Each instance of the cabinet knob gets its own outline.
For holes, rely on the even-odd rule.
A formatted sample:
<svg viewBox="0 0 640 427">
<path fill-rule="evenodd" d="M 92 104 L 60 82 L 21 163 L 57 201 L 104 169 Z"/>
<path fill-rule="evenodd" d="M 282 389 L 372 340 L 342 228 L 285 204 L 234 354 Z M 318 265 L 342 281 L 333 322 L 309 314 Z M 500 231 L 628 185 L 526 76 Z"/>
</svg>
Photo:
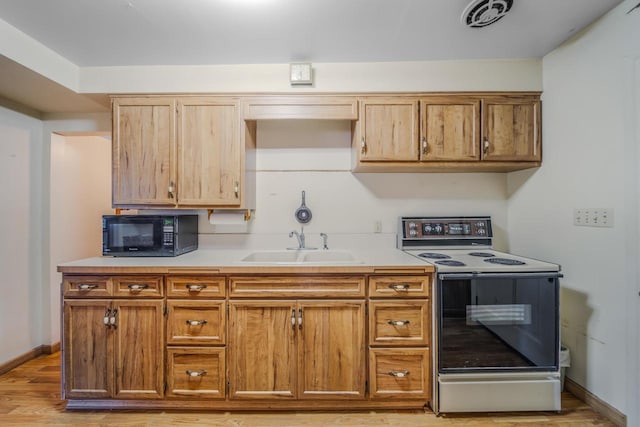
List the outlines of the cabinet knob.
<svg viewBox="0 0 640 427">
<path fill-rule="evenodd" d="M 169 183 L 168 190 L 168 196 L 170 199 L 174 199 L 175 197 L 175 186 L 173 181 Z"/>
<path fill-rule="evenodd" d="M 389 371 L 388 374 L 397 378 L 403 378 L 409 375 L 411 373 L 407 370 L 399 371 L 397 371 L 391 370 L 393 371 Z"/>
<path fill-rule="evenodd" d="M 409 324 L 411 322 L 408 320 L 396 320 L 388 319 L 387 322 L 389 325 L 400 326 L 405 326 Z"/>
<path fill-rule="evenodd" d="M 191 377 L 199 377 L 203 376 L 207 374 L 207 371 L 205 370 L 194 371 L 192 370 L 185 370 L 186 374 Z"/>
<path fill-rule="evenodd" d="M 490 143 L 487 137 L 484 138 L 483 147 L 483 153 L 486 154 L 488 153 Z"/>
<path fill-rule="evenodd" d="M 363 136 L 361 139 L 361 154 L 365 154 L 366 152 L 366 144 L 365 139 Z"/>
<path fill-rule="evenodd" d="M 299 329 L 302 329 L 303 327 L 303 310 L 301 309 L 298 310 L 299 315 L 298 320 L 298 325 Z"/>
<path fill-rule="evenodd" d="M 205 319 L 201 320 L 186 320 L 186 324 L 190 326 L 200 326 L 206 324 L 207 324 L 207 320 L 203 320 Z"/>
<path fill-rule="evenodd" d="M 427 154 L 428 152 L 428 143 L 426 137 L 423 136 L 422 139 L 422 152 L 423 154 Z"/>
<path fill-rule="evenodd" d="M 237 180 L 235 183 L 234 189 L 235 197 L 238 198 L 239 198 L 239 183 Z"/>
<path fill-rule="evenodd" d="M 187 284 L 186 287 L 189 292 L 197 292 L 201 291 L 206 288 L 207 288 L 207 285 L 205 284 Z"/>
<path fill-rule="evenodd" d="M 103 323 L 107 326 L 110 326 L 110 322 L 111 308 L 107 308 L 104 315 L 103 319 Z"/>
<path fill-rule="evenodd" d="M 94 289 L 98 287 L 98 285 L 94 284 L 79 284 L 78 286 L 79 290 L 90 290 Z"/>
<path fill-rule="evenodd" d="M 111 316 L 109 319 L 109 326 L 111 326 L 115 328 L 117 328 L 116 319 L 116 317 L 118 313 L 118 309 L 117 308 L 112 311 Z"/>
<path fill-rule="evenodd" d="M 291 321 L 292 327 L 295 331 L 296 322 L 295 309 L 292 309 L 291 317 Z"/>
</svg>

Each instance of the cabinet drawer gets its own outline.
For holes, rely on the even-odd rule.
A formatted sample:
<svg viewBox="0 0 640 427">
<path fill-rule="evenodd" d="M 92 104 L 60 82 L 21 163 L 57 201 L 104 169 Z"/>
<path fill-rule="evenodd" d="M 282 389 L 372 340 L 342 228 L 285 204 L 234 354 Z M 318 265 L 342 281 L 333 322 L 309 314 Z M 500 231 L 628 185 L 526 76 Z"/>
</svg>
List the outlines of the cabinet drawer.
<svg viewBox="0 0 640 427">
<path fill-rule="evenodd" d="M 226 318 L 225 301 L 195 301 L 171 300 L 167 302 L 168 315 L 167 324 L 167 344 L 194 344 L 221 345 L 225 343 Z"/>
<path fill-rule="evenodd" d="M 431 275 L 423 275 L 419 276 L 369 276 L 369 295 L 372 297 L 379 297 L 390 298 L 397 297 L 401 298 L 414 297 L 426 297 L 430 296 Z"/>
<path fill-rule="evenodd" d="M 224 298 L 225 294 L 225 276 L 169 276 L 167 279 L 167 297 L 192 298 Z"/>
<path fill-rule="evenodd" d="M 403 300 L 405 301 L 370 301 L 369 332 L 370 345 L 415 345 L 426 346 L 430 345 L 430 316 L 429 301 Z"/>
<path fill-rule="evenodd" d="M 329 297 L 333 298 L 356 297 L 365 297 L 365 280 L 363 276 L 283 276 L 243 277 L 237 276 L 230 278 L 230 297 L 257 297 L 261 298 L 276 297 Z"/>
<path fill-rule="evenodd" d="M 106 297 L 112 295 L 112 283 L 109 276 L 69 276 L 65 275 L 63 281 L 63 293 L 65 297 L 91 298 L 92 297 Z"/>
<path fill-rule="evenodd" d="M 225 348 L 202 348 L 174 347 L 167 350 L 167 397 L 182 397 L 189 396 L 201 398 L 225 398 Z"/>
<path fill-rule="evenodd" d="M 425 348 L 416 348 L 412 349 L 370 349 L 370 367 L 371 399 L 391 399 L 398 398 L 402 399 L 413 398 L 430 401 L 431 391 L 431 377 L 429 349 Z"/>
<path fill-rule="evenodd" d="M 164 293 L 163 290 L 163 280 L 162 276 L 112 276 L 113 286 L 113 295 L 117 297 L 126 297 L 145 298 L 162 297 Z"/>
</svg>

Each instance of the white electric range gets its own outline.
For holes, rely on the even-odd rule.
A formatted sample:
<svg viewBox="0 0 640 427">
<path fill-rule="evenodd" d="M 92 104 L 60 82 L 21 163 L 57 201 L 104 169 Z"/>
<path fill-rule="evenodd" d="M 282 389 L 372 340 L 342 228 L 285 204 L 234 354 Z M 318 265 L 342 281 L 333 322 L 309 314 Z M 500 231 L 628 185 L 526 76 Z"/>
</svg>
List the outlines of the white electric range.
<svg viewBox="0 0 640 427">
<path fill-rule="evenodd" d="M 560 265 L 493 250 L 493 234 L 490 217 L 400 217 L 398 231 L 398 248 L 435 266 L 433 325 L 434 341 L 434 412 L 462 412 L 560 410 L 559 349 L 559 289 Z"/>
</svg>

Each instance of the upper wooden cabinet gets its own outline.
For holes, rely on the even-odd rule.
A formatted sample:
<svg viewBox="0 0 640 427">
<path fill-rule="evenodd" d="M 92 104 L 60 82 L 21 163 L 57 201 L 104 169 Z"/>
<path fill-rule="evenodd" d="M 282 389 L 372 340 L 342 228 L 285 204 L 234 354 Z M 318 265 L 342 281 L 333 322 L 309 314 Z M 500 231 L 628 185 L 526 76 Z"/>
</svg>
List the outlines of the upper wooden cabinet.
<svg viewBox="0 0 640 427">
<path fill-rule="evenodd" d="M 540 95 L 535 93 L 521 94 L 479 94 L 406 95 L 377 97 L 369 96 L 360 98 L 360 116 L 354 127 L 352 147 L 353 151 L 353 172 L 363 172 L 496 171 L 504 172 L 540 166 L 541 156 L 541 136 Z"/>
<path fill-rule="evenodd" d="M 356 133 L 354 131 L 355 147 L 359 154 L 358 158 L 361 162 L 378 161 L 418 161 L 418 100 L 411 98 L 365 98 L 360 101 L 360 117 Z"/>
<path fill-rule="evenodd" d="M 519 97 L 497 96 L 483 98 L 482 102 L 483 118 L 483 125 L 482 158 L 486 160 L 505 161 L 541 161 L 541 105 L 538 97 Z"/>
<path fill-rule="evenodd" d="M 177 174 L 176 161 L 176 148 L 175 121 L 176 101 L 171 98 L 125 98 L 113 100 L 113 151 L 112 155 L 113 169 L 113 205 L 176 205 L 175 186 Z"/>
<path fill-rule="evenodd" d="M 187 98 L 178 100 L 178 204 L 191 206 L 240 205 L 241 163 L 242 154 L 239 128 L 240 118 L 238 102 L 232 99 Z"/>
<path fill-rule="evenodd" d="M 242 123 L 240 103 L 237 98 L 227 97 L 126 97 L 113 99 L 113 206 L 118 207 L 208 207 L 253 208 L 252 184 L 245 179 L 246 165 L 245 161 L 246 151 L 255 148 L 255 124 Z"/>
<path fill-rule="evenodd" d="M 480 127 L 480 102 L 478 98 L 464 97 L 442 97 L 420 99 L 420 161 L 475 161 L 480 159 L 479 141 Z"/>
</svg>

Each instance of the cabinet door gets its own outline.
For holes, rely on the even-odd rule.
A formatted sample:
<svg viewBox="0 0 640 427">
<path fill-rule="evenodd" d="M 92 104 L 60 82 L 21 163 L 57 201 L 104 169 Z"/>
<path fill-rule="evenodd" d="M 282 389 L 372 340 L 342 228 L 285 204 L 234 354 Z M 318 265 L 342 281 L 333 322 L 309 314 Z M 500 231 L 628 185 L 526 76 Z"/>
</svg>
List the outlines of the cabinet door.
<svg viewBox="0 0 640 427">
<path fill-rule="evenodd" d="M 493 97 L 482 100 L 483 117 L 483 127 L 482 160 L 509 161 L 541 161 L 541 136 L 540 103 L 538 97 Z"/>
<path fill-rule="evenodd" d="M 175 159 L 175 101 L 170 98 L 122 98 L 113 101 L 113 189 L 113 205 L 175 205 L 176 164 Z"/>
<path fill-rule="evenodd" d="M 310 301 L 298 303 L 298 315 L 301 319 L 299 326 L 299 360 L 298 369 L 299 399 L 363 399 L 365 394 L 365 306 L 363 301 Z"/>
<path fill-rule="evenodd" d="M 360 101 L 360 140 L 354 142 L 360 161 L 418 161 L 418 101 L 410 98 L 368 98 Z"/>
<path fill-rule="evenodd" d="M 480 159 L 479 146 L 480 114 L 480 101 L 472 98 L 459 98 L 451 97 L 441 98 L 436 97 L 420 100 L 421 122 L 420 157 L 421 161 L 471 161 Z"/>
<path fill-rule="evenodd" d="M 240 206 L 242 154 L 241 152 L 239 103 L 232 99 L 206 99 L 195 98 L 178 100 L 178 150 L 179 164 L 178 197 L 180 206 L 209 206 L 216 205 Z"/>
<path fill-rule="evenodd" d="M 291 301 L 253 302 L 237 302 L 230 302 L 229 326 L 229 344 L 230 354 L 229 359 L 230 395 L 231 399 L 253 398 L 264 399 L 292 399 L 296 398 L 295 389 L 296 368 L 295 337 L 297 329 L 295 313 L 295 303 Z"/>
<path fill-rule="evenodd" d="M 112 396 L 113 386 L 112 328 L 107 327 L 103 320 L 110 305 L 109 300 L 65 300 L 64 305 L 63 357 L 64 373 L 64 386 L 65 398 L 108 398 Z"/>
<path fill-rule="evenodd" d="M 114 351 L 115 368 L 115 398 L 160 398 L 163 394 L 164 362 L 163 301 L 135 300 L 121 300 L 113 302 L 113 308 L 117 309 L 116 320 Z"/>
</svg>

